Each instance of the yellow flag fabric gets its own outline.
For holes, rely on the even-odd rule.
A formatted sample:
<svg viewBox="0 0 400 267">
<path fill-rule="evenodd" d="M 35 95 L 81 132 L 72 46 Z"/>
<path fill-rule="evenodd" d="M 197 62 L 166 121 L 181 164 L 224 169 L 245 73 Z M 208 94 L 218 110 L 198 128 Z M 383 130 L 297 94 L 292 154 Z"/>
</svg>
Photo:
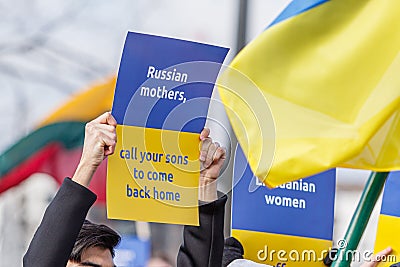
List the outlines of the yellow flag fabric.
<svg viewBox="0 0 400 267">
<path fill-rule="evenodd" d="M 227 71 L 223 76 L 224 83 L 231 86 L 220 86 L 219 91 L 234 130 L 252 169 L 256 176 L 272 187 L 320 172 L 333 167 L 344 167 L 388 171 L 400 168 L 400 0 L 332 0 L 279 23 L 269 28 L 242 50 L 232 62 L 230 68 L 236 70 L 245 76 L 257 87 L 263 97 L 254 98 L 254 92 L 240 82 L 229 82 L 232 71 Z M 269 107 L 273 120 L 271 124 L 268 113 L 257 113 L 260 105 Z"/>
</svg>

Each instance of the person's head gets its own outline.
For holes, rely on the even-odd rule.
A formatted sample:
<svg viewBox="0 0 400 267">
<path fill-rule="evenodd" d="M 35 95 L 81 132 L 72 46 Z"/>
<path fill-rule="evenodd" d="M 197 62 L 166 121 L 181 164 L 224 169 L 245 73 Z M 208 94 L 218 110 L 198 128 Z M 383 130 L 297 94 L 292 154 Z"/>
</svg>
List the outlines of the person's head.
<svg viewBox="0 0 400 267">
<path fill-rule="evenodd" d="M 68 261 L 67 267 L 80 266 L 103 267 L 114 267 L 113 259 L 114 255 L 114 249 L 120 241 L 121 237 L 112 229 L 104 225 L 100 225 L 92 223 L 86 220 L 83 225 L 80 231 Z"/>
</svg>

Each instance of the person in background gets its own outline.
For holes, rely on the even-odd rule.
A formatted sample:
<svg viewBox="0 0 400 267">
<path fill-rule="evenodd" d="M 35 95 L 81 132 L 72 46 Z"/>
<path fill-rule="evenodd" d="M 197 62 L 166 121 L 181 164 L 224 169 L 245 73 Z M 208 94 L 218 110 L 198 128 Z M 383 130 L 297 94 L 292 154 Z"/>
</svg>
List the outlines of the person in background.
<svg viewBox="0 0 400 267">
<path fill-rule="evenodd" d="M 75 266 L 114 267 L 113 259 L 115 246 L 119 243 L 120 237 L 116 232 L 104 225 L 98 225 L 85 220 L 88 211 L 96 199 L 96 195 L 88 189 L 93 175 L 100 163 L 108 156 L 113 154 L 116 146 L 116 128 L 117 124 L 111 113 L 106 112 L 86 125 L 82 157 L 72 178 L 66 178 L 52 201 L 49 205 L 23 259 L 23 266 L 28 267 L 71 267 Z M 209 138 L 209 129 L 204 129 L 200 135 L 202 143 L 200 154 L 200 161 L 202 166 L 199 183 L 199 199 L 201 203 L 199 210 L 200 226 L 184 226 L 184 241 L 178 253 L 177 265 L 187 267 L 210 267 L 221 266 L 223 249 L 224 206 L 226 201 L 226 195 L 218 199 L 216 181 L 225 159 L 225 150 Z"/>
</svg>

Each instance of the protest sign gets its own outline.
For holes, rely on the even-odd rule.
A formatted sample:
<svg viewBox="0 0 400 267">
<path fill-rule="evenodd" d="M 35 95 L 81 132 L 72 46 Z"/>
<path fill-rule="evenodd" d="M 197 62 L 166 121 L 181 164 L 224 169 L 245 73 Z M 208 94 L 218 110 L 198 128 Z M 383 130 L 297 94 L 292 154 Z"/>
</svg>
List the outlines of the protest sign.
<svg viewBox="0 0 400 267">
<path fill-rule="evenodd" d="M 382 260 L 379 266 L 389 266 L 396 262 L 400 262 L 400 238 L 397 234 L 400 224 L 400 171 L 390 173 L 385 184 L 380 215 L 379 216 L 377 232 L 374 251 L 378 252 L 390 246 L 391 246 L 393 250 L 390 256 Z"/>
<path fill-rule="evenodd" d="M 119 70 L 112 111 L 117 121 L 117 136 L 118 140 L 115 153 L 108 160 L 107 193 L 108 218 L 183 224 L 198 225 L 198 185 L 200 166 L 199 159 L 199 134 L 203 128 L 206 120 L 210 98 L 222 63 L 229 49 L 205 44 L 151 35 L 129 32 L 126 39 Z"/>
<path fill-rule="evenodd" d="M 232 204 L 232 235 L 240 241 L 244 247 L 245 253 L 245 258 L 261 263 L 277 266 L 304 266 L 305 262 L 307 266 L 325 266 L 322 262 L 332 244 L 333 232 L 335 190 L 335 169 L 330 170 L 311 177 L 283 184 L 274 189 L 269 189 L 255 177 L 239 144 L 235 152 Z"/>
</svg>

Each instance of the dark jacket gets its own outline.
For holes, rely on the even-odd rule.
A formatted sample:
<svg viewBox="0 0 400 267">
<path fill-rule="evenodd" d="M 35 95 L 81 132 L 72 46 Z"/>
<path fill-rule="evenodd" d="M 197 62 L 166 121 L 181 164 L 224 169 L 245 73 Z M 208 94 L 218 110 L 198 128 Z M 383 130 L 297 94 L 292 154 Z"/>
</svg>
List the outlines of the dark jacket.
<svg viewBox="0 0 400 267">
<path fill-rule="evenodd" d="M 68 178 L 66 178 L 60 188 L 53 200 L 47 208 L 41 223 L 35 234 L 23 259 L 23 267 L 65 267 L 67 263 L 75 242 L 86 216 L 88 211 L 96 199 L 96 195 L 86 188 Z M 199 212 L 200 226 L 184 226 L 184 242 L 181 247 L 178 254 L 178 262 L 177 266 L 186 267 L 217 267 L 221 266 L 224 241 L 223 235 L 224 207 L 226 200 L 226 195 L 218 200 L 199 207 Z"/>
<path fill-rule="evenodd" d="M 222 266 L 222 259 L 224 247 L 224 236 L 223 232 L 224 228 L 224 210 L 227 199 L 226 195 L 224 195 L 216 201 L 207 204 L 203 203 L 199 207 L 199 216 L 200 226 L 185 226 L 183 235 L 184 241 L 179 251 L 177 261 L 177 266 L 187 267 L 218 267 Z"/>
</svg>

